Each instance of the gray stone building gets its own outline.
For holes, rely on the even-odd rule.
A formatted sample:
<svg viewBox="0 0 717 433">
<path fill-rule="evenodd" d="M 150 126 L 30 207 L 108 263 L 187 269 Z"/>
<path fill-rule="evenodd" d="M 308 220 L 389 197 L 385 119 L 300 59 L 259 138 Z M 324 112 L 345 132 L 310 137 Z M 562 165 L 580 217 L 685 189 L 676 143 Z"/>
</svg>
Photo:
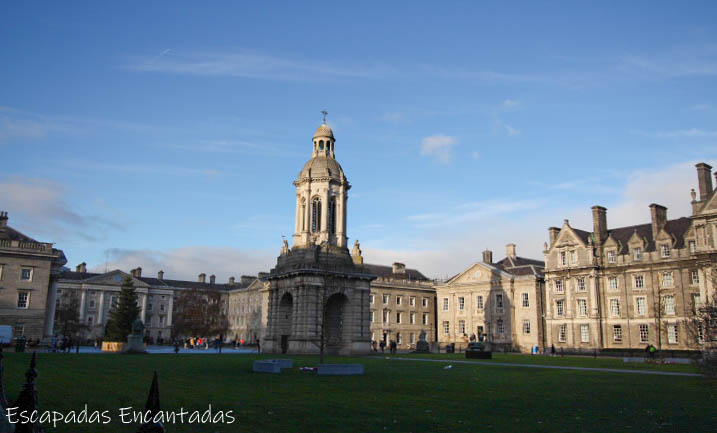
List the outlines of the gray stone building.
<svg viewBox="0 0 717 433">
<path fill-rule="evenodd" d="M 8 226 L 8 213 L 3 211 L 0 214 L 0 325 L 9 325 L 13 327 L 13 337 L 23 336 L 29 339 L 40 339 L 51 336 L 53 332 L 54 313 L 57 278 L 62 268 L 67 263 L 63 251 L 54 248 L 52 243 L 39 242 Z"/>
</svg>

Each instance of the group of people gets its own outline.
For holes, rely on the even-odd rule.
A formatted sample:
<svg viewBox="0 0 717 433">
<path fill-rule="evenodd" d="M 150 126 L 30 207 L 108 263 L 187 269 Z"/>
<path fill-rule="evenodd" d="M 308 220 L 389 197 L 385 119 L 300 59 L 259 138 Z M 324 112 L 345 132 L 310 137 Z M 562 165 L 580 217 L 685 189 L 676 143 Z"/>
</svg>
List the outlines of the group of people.
<svg viewBox="0 0 717 433">
<path fill-rule="evenodd" d="M 395 354 L 397 350 L 397 344 L 395 340 L 391 340 L 387 343 L 385 339 L 382 339 L 378 344 L 374 339 L 371 344 L 373 352 L 377 352 L 380 347 L 381 353 L 385 353 L 386 348 L 388 345 L 389 350 L 391 354 Z"/>
</svg>

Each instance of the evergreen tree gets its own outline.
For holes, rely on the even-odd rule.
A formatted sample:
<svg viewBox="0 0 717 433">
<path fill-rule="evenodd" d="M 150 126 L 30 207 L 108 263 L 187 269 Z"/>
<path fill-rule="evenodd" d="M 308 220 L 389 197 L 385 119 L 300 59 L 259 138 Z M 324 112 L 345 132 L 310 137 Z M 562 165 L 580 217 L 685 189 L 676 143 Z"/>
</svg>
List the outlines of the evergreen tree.
<svg viewBox="0 0 717 433">
<path fill-rule="evenodd" d="M 138 305 L 138 298 L 133 285 L 131 277 L 127 276 L 123 282 L 120 293 L 118 305 L 109 312 L 109 318 L 107 323 L 105 339 L 109 341 L 115 341 L 124 342 L 131 331 L 133 322 L 139 317 L 140 309 Z"/>
</svg>

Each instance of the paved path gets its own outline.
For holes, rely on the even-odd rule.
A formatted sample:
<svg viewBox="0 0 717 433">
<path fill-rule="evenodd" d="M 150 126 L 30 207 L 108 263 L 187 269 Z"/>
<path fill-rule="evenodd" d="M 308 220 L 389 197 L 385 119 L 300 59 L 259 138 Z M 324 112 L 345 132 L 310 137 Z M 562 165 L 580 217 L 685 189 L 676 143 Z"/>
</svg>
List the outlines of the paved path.
<svg viewBox="0 0 717 433">
<path fill-rule="evenodd" d="M 256 348 L 252 347 L 246 347 L 234 349 L 232 346 L 224 346 L 222 349 L 222 354 L 256 354 L 257 352 Z M 146 347 L 147 352 L 153 354 L 174 354 L 174 346 L 162 346 L 150 345 Z M 180 345 L 180 354 L 219 354 L 215 348 L 203 349 L 186 349 Z M 104 352 L 92 346 L 80 346 L 80 354 L 110 354 L 114 352 Z M 45 352 L 45 348 L 27 348 L 26 351 L 32 351 L 36 349 L 40 353 Z M 76 347 L 73 346 L 70 353 L 76 353 Z"/>
<path fill-rule="evenodd" d="M 595 372 L 627 373 L 636 374 L 658 375 L 667 376 L 700 377 L 703 375 L 695 373 L 670 372 L 647 370 L 626 369 L 598 368 L 570 366 L 561 366 L 534 364 L 504 363 L 500 362 L 477 361 L 457 360 L 447 360 L 419 358 L 391 357 L 372 357 L 375 358 L 381 358 L 395 360 L 415 361 L 434 362 L 456 364 L 472 364 L 494 366 L 533 368 L 546 369 L 571 370 Z"/>
</svg>

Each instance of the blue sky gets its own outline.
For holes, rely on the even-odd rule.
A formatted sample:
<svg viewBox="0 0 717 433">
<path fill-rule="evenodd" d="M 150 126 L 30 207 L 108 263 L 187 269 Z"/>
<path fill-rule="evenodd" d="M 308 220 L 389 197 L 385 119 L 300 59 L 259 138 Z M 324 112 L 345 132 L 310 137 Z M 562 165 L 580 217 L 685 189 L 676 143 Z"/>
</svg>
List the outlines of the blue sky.
<svg viewBox="0 0 717 433">
<path fill-rule="evenodd" d="M 0 208 L 9 212 L 11 225 L 38 239 L 58 243 L 73 266 L 85 260 L 92 269 L 143 267 L 147 274 L 164 268 L 168 278 L 194 278 L 200 271 L 221 279 L 270 269 L 281 247 L 281 236 L 293 234 L 294 179 L 310 155 L 311 137 L 325 108 L 337 139 L 335 152 L 351 183 L 348 236 L 361 241 L 367 262 L 401 261 L 435 278 L 459 272 L 489 248 L 503 258 L 505 243 L 516 242 L 519 255 L 541 258 L 548 227 L 569 218 L 573 226 L 590 229 L 590 205 L 607 206 L 609 227 L 649 221 L 649 202 L 667 205 L 669 218 L 689 215 L 689 189 L 696 186 L 695 161 L 714 162 L 717 151 L 717 18 L 715 2 L 603 2 L 587 3 L 429 2 L 124 2 L 5 2 L 0 5 L 0 150 L 4 161 L 0 177 Z"/>
</svg>

